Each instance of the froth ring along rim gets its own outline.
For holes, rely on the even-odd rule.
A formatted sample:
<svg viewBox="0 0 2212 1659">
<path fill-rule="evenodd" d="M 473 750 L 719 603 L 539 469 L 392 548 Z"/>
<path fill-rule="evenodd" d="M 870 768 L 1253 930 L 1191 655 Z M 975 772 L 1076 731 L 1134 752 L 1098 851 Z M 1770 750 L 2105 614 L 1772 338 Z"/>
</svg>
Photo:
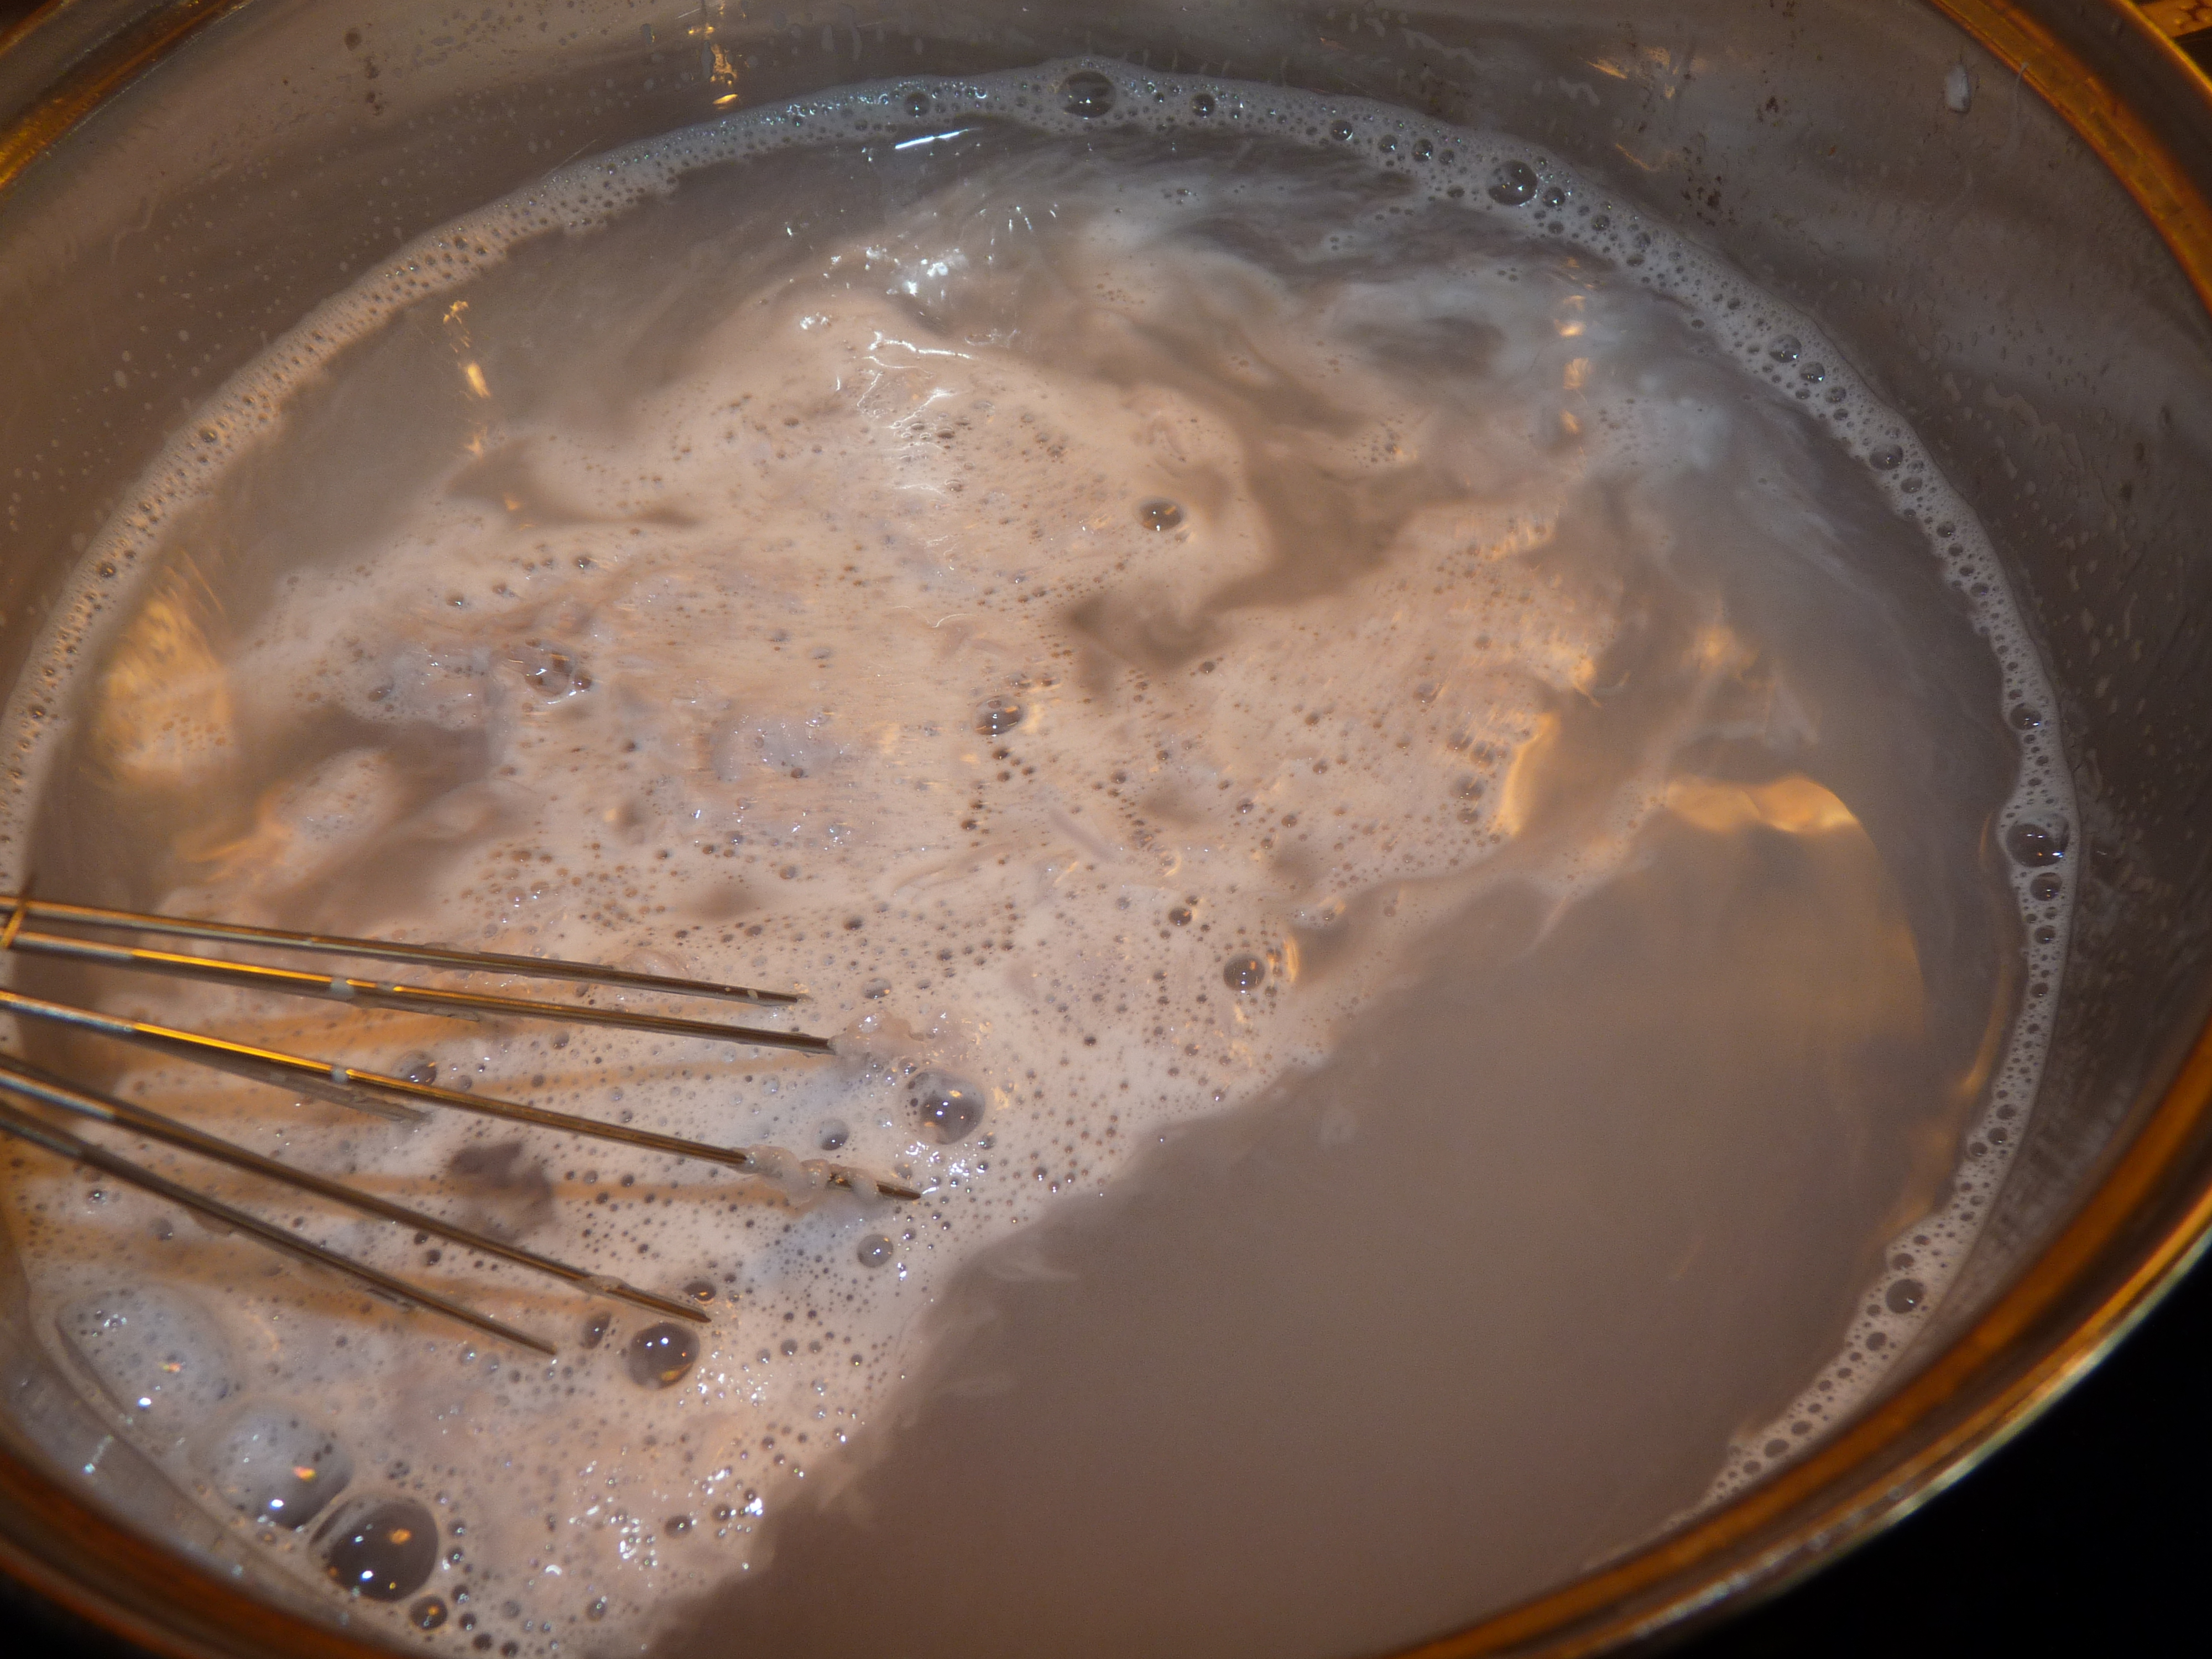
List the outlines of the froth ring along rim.
<svg viewBox="0 0 2212 1659">
<path fill-rule="evenodd" d="M 2017 1284 L 1917 1376 L 1826 1442 L 1720 1509 L 1612 1566 L 1407 1655 L 1407 1659 L 1540 1654 L 1559 1659 L 1601 1651 L 1781 1585 L 1910 1512 L 2017 1432 L 2101 1357 L 2201 1254 L 2212 1231 L 2212 1028 L 2208 1028 L 2115 1168 Z M 41 1470 L 0 1444 L 0 1569 L 26 1588 L 120 1638 L 155 1653 L 199 1659 L 270 1653 L 362 1659 L 390 1651 L 226 1584 L 184 1557 L 109 1522 Z M 2151 127 L 2043 27 L 2008 0 L 1927 0 L 2048 101 L 2123 184 L 2160 234 L 2202 301 L 2212 309 L 2212 209 Z M 248 0 L 179 0 L 137 21 L 71 62 L 53 87 L 0 136 L 0 191 L 93 110 L 202 28 L 241 8 Z M 2212 84 L 2126 0 L 2102 0 L 2118 31 L 2135 30 L 2204 97 Z M 66 2 L 58 0 L 28 26 L 37 28 Z"/>
</svg>

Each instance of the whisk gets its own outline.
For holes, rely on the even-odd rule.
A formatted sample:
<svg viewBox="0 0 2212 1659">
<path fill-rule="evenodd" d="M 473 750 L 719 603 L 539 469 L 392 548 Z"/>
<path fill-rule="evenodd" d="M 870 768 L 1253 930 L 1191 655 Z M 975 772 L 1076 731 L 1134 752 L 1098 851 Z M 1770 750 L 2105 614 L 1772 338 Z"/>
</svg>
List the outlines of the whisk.
<svg viewBox="0 0 2212 1659">
<path fill-rule="evenodd" d="M 255 991 L 320 998 L 351 1006 L 453 1017 L 545 1019 L 828 1055 L 829 1040 L 805 1033 L 611 1008 L 584 1000 L 594 988 L 779 1007 L 802 1000 L 795 993 L 681 978 L 579 962 L 261 927 L 37 899 L 24 895 L 7 899 L 0 952 L 162 974 Z M 705 1323 L 701 1310 L 289 1165 L 138 1105 L 80 1085 L 13 1054 L 0 1054 L 0 1132 L 167 1200 L 292 1257 L 334 1271 L 391 1304 L 446 1316 L 523 1348 L 551 1356 L 552 1345 L 447 1297 L 344 1256 L 82 1139 L 19 1103 L 26 1101 L 125 1130 L 336 1203 L 670 1317 Z M 348 1065 L 117 1016 L 0 987 L 0 1012 L 125 1042 L 390 1119 L 420 1119 L 416 1101 L 741 1170 L 761 1170 L 761 1154 L 584 1117 Z M 558 1002 L 273 966 L 106 941 L 87 933 L 123 934 L 574 982 L 578 1000 Z M 902 1200 L 919 1198 L 916 1189 L 842 1165 L 828 1166 L 830 1183 Z"/>
</svg>

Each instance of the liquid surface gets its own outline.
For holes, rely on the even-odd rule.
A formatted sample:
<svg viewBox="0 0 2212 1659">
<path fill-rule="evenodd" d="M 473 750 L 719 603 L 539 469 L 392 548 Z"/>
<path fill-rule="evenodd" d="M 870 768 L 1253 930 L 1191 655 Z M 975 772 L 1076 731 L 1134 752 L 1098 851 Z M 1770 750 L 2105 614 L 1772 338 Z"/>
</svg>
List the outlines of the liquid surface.
<svg viewBox="0 0 2212 1659">
<path fill-rule="evenodd" d="M 198 1125 L 705 1307 L 691 1331 L 127 1142 L 143 1161 L 560 1342 L 551 1364 L 383 1309 L 144 1196 L 26 1152 L 12 1162 L 11 1217 L 58 1352 L 188 1487 L 393 1637 L 526 1651 L 726 1645 L 732 1627 L 791 1651 L 1216 1651 L 1352 1652 L 1419 1638 L 1560 1580 L 1759 1474 L 1862 1401 L 1943 1288 L 2032 1096 L 2064 933 L 2067 823 L 2045 690 L 1972 516 L 1813 327 L 1531 150 L 1382 108 L 1094 65 L 871 88 L 726 121 L 580 167 L 433 240 L 305 323 L 203 412 L 99 547 L 10 714 L 27 748 L 5 850 L 48 891 L 200 915 L 571 957 L 807 990 L 791 1024 L 839 1036 L 836 1058 L 282 1006 L 184 986 L 16 975 L 138 1015 L 708 1140 L 777 1149 L 760 1179 L 450 1113 L 403 1125 L 86 1048 L 76 1066 Z M 825 1158 L 923 1186 L 905 1205 L 825 1187 Z"/>
</svg>

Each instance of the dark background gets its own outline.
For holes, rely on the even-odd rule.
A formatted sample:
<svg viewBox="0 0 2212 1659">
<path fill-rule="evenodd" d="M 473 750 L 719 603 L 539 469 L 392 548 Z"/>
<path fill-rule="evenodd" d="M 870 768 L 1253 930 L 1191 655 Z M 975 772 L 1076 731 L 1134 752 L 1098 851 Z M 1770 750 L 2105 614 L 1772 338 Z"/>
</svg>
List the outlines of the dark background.
<svg viewBox="0 0 2212 1659">
<path fill-rule="evenodd" d="M 1899 1659 L 1992 1653 L 2187 1651 L 2212 1648 L 2201 1587 L 2212 1581 L 2212 1273 L 2197 1273 L 2181 1285 L 2130 1341 L 2030 1430 L 1956 1489 L 1807 1583 L 1675 1650 L 1682 1659 L 1857 1659 L 1875 1651 Z M 121 1659 L 122 1650 L 97 1632 L 40 1607 L 0 1579 L 0 1623 L 8 1649 L 26 1659 L 88 1655 Z M 33 9 L 24 0 L 0 0 L 0 33 Z"/>
</svg>

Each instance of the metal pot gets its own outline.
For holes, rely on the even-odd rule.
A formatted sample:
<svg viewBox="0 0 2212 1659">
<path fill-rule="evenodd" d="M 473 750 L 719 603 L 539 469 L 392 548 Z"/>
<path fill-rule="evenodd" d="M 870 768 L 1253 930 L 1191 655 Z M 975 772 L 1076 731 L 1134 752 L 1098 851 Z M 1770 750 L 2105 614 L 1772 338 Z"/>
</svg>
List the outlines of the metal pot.
<svg viewBox="0 0 2212 1659">
<path fill-rule="evenodd" d="M 2124 1332 L 2193 1257 L 2212 1222 L 2211 843 L 2199 825 L 2212 765 L 2202 738 L 2212 576 L 2195 543 L 2212 512 L 2212 91 L 2160 30 L 2123 0 L 1811 0 L 1771 8 L 1726 0 L 1435 0 L 1413 10 L 1311 0 L 1130 1 L 1116 10 L 966 0 L 890 7 L 873 18 L 804 0 L 763 16 L 718 7 L 518 4 L 479 16 L 417 3 L 358 10 L 312 0 L 60 0 L 0 51 L 0 442 L 9 489 L 0 584 L 0 673 L 11 680 L 64 574 L 182 411 L 371 258 L 542 173 L 543 110 L 562 107 L 578 147 L 605 148 L 702 118 L 727 93 L 763 100 L 880 74 L 988 70 L 1080 51 L 1186 64 L 1395 101 L 1523 135 L 1690 232 L 1825 323 L 1927 441 L 2003 549 L 2062 695 L 2087 843 L 2066 1000 L 2041 1099 L 1978 1250 L 1906 1368 L 1863 1415 L 1803 1460 L 1634 1553 L 1437 1644 L 1435 1653 L 1578 1654 L 1670 1633 L 1785 1580 L 1905 1513 L 2028 1421 Z M 21 1272 L 0 1261 L 0 1565 L 39 1593 L 158 1653 L 362 1653 L 364 1644 L 275 1581 L 106 1428 L 50 1367 L 27 1328 Z M 116 328 L 191 336 L 191 354 L 148 349 L 122 388 L 111 373 Z M 281 199 L 264 181 L 279 167 L 306 192 Z"/>
</svg>

